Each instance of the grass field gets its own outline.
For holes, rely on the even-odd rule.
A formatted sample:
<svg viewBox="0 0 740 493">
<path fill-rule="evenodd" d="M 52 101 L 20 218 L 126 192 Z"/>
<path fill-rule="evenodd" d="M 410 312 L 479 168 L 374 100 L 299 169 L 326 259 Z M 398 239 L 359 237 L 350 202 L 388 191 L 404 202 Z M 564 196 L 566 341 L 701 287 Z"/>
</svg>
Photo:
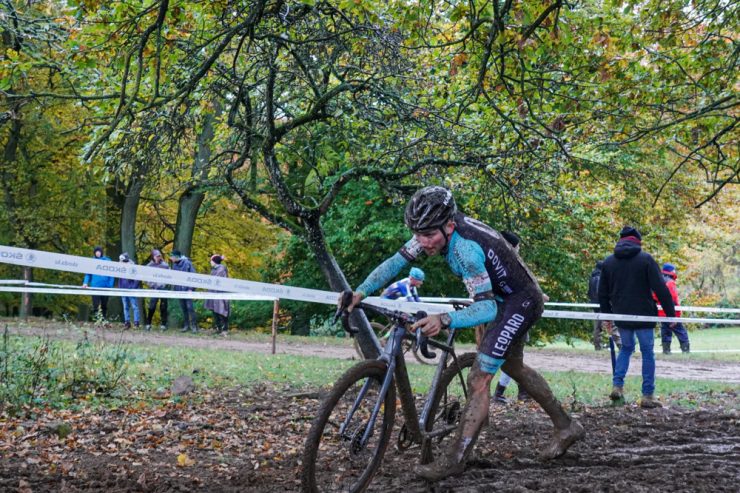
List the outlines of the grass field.
<svg viewBox="0 0 740 493">
<path fill-rule="evenodd" d="M 86 400 L 105 402 L 134 399 L 146 401 L 166 396 L 173 380 L 182 375 L 191 376 L 197 385 L 217 389 L 266 382 L 292 389 L 304 389 L 330 385 L 349 367 L 357 361 L 292 355 L 248 353 L 224 349 L 145 345 L 124 345 L 126 374 L 112 397 L 88 396 Z M 597 405 L 608 404 L 607 394 L 611 385 L 610 375 L 569 371 L 565 372 L 543 372 L 556 396 L 564 402 Z M 656 393 L 662 400 L 687 404 L 706 402 L 716 392 L 740 392 L 740 385 L 692 380 L 670 380 L 658 376 Z M 698 331 L 692 332 L 692 348 L 730 348 L 740 346 L 740 328 Z M 434 371 L 434 367 L 422 365 L 409 365 L 409 372 L 414 391 L 421 393 L 426 392 Z M 348 339 L 306 338 L 280 336 L 278 345 L 288 344 L 295 345 L 310 343 L 336 344 L 349 345 Z M 556 342 L 543 349 L 569 353 L 594 353 L 586 341 L 572 344 Z M 32 346 L 40 341 L 39 337 L 11 336 L 6 355 Z M 639 399 L 640 376 L 628 376 L 626 384 L 627 400 Z M 699 353 L 687 356 L 691 358 L 707 358 L 716 355 L 723 360 L 740 361 L 740 353 Z M 77 346 L 74 342 L 58 340 L 58 353 L 74 355 Z M 269 343 L 269 336 L 262 334 L 238 335 L 234 338 Z M 64 406 L 76 401 L 65 399 Z M 73 358 L 67 358 L 66 364 L 74 363 Z M 515 395 L 515 383 L 509 395 Z M 675 359 L 686 355 L 674 355 Z"/>
</svg>

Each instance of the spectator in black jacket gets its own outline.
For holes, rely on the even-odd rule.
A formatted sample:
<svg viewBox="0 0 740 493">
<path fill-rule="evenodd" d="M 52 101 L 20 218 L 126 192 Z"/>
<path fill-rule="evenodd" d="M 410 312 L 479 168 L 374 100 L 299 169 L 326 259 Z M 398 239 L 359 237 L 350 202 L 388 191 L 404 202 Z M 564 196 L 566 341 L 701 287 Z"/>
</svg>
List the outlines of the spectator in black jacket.
<svg viewBox="0 0 740 493">
<path fill-rule="evenodd" d="M 655 292 L 667 315 L 672 318 L 675 314 L 674 305 L 669 291 L 664 282 L 659 268 L 652 256 L 642 251 L 640 231 L 632 227 L 626 226 L 620 231 L 620 238 L 614 249 L 614 254 L 609 256 L 603 263 L 598 293 L 601 311 L 605 313 L 657 316 L 658 312 L 651 292 Z M 616 363 L 613 379 L 613 389 L 609 397 L 615 401 L 623 401 L 624 378 L 628 370 L 630 358 L 635 349 L 635 336 L 639 343 L 642 356 L 642 398 L 640 402 L 641 407 L 648 408 L 661 407 L 660 403 L 654 398 L 655 376 L 654 336 L 655 322 L 630 322 L 616 321 L 621 335 L 622 345 Z"/>
</svg>

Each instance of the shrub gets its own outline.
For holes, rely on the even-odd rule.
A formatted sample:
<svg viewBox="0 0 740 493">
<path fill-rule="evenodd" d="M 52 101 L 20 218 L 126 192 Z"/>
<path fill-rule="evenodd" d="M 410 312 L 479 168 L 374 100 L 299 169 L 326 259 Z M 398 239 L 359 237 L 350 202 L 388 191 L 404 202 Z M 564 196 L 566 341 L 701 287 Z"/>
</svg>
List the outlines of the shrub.
<svg viewBox="0 0 740 493">
<path fill-rule="evenodd" d="M 51 340 L 48 336 L 33 338 L 10 336 L 6 325 L 0 345 L 0 413 L 21 414 L 32 407 L 42 405 L 57 406 L 69 400 L 89 395 L 110 395 L 119 387 L 128 370 L 129 351 L 121 342 L 110 344 L 103 341 L 90 341 L 87 335 L 71 349 L 69 343 Z"/>
</svg>

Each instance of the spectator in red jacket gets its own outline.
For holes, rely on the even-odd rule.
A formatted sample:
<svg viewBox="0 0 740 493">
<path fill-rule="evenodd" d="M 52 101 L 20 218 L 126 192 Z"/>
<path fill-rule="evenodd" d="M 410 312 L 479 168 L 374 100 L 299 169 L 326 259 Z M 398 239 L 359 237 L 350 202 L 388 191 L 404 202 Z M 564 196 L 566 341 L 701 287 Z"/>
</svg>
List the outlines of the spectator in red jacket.
<svg viewBox="0 0 740 493">
<path fill-rule="evenodd" d="M 672 327 L 670 323 L 661 322 L 661 335 L 663 354 L 671 354 L 671 350 L 672 334 L 675 333 L 683 353 L 690 353 L 690 344 L 687 331 L 681 322 L 677 323 Z M 666 262 L 662 267 L 662 274 L 666 284 L 671 294 L 672 299 L 675 306 L 680 305 L 676 285 L 676 279 L 677 277 L 675 265 Z M 667 316 L 661 308 L 658 313 L 659 316 L 663 317 Z M 680 317 L 682 313 L 676 309 L 676 317 Z M 654 301 L 658 301 L 657 296 L 653 292 Z"/>
</svg>

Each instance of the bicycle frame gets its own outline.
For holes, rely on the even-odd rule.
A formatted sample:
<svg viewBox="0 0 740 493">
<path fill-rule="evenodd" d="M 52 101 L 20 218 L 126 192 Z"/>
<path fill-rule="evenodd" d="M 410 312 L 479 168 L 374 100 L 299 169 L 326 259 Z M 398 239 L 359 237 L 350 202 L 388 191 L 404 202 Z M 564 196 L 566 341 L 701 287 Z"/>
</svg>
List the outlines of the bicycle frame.
<svg viewBox="0 0 740 493">
<path fill-rule="evenodd" d="M 451 425 L 433 433 L 425 432 L 430 415 L 433 399 L 440 381 L 442 373 L 447 367 L 448 356 L 452 356 L 453 363 L 457 366 L 457 357 L 453 347 L 455 335 L 455 331 L 450 331 L 447 340 L 447 345 L 430 339 L 427 343 L 443 352 L 437 367 L 421 414 L 417 414 L 416 407 L 409 379 L 401 343 L 403 339 L 409 337 L 404 326 L 396 324 L 392 330 L 390 339 L 378 359 L 385 362 L 387 367 L 378 397 L 360 442 L 360 447 L 365 447 L 372 435 L 375 423 L 388 391 L 395 378 L 403 413 L 414 443 L 422 443 L 422 441 L 446 434 L 455 429 L 457 425 Z M 374 381 L 367 380 L 360 391 L 339 430 L 340 435 L 344 436 L 347 428 L 350 424 L 355 413 Z M 463 385 L 466 399 L 467 391 Z M 464 382 L 460 373 L 459 378 Z"/>
</svg>

